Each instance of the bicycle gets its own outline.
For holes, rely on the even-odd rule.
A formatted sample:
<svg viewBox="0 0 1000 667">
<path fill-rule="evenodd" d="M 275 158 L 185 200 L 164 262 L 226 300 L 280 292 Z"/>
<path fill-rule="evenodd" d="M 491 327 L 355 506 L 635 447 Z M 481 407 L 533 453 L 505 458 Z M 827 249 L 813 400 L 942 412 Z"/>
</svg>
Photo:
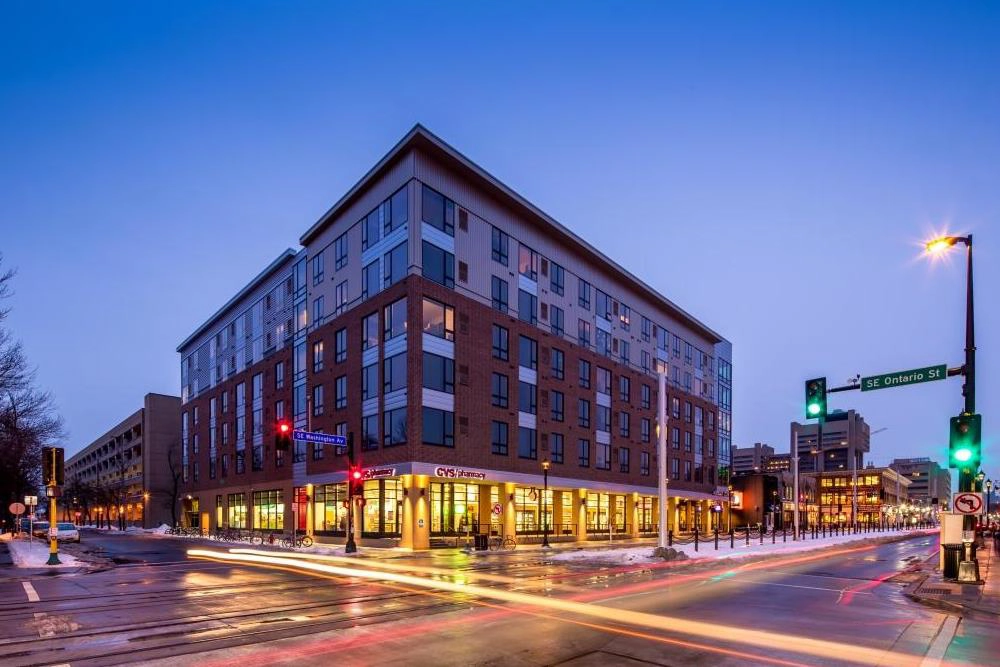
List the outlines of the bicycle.
<svg viewBox="0 0 1000 667">
<path fill-rule="evenodd" d="M 505 536 L 507 537 L 495 536 L 491 536 L 489 543 L 489 551 L 513 551 L 517 545 L 516 539 L 512 536 Z"/>
<path fill-rule="evenodd" d="M 313 539 L 307 535 L 303 536 L 298 536 L 293 539 L 290 535 L 285 537 L 281 540 L 281 546 L 288 548 L 307 548 L 313 546 Z"/>
</svg>

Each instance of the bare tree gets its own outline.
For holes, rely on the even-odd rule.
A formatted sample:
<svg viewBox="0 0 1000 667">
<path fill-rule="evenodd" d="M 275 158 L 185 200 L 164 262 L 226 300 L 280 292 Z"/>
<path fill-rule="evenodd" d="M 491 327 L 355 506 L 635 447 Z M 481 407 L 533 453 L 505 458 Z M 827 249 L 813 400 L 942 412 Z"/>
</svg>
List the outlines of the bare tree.
<svg viewBox="0 0 1000 667">
<path fill-rule="evenodd" d="M 180 492 L 180 484 L 182 477 L 182 468 L 179 451 L 180 451 L 180 441 L 173 441 L 167 451 L 167 463 L 170 476 L 170 496 L 171 526 L 178 526 L 177 508 Z"/>
</svg>

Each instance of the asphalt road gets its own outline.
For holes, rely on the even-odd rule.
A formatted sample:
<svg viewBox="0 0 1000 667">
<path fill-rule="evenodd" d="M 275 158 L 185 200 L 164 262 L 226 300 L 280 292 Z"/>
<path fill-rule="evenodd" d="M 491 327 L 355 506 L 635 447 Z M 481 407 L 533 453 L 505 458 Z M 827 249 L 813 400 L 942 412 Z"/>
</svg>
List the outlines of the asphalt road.
<svg viewBox="0 0 1000 667">
<path fill-rule="evenodd" d="M 978 664 L 995 664 L 1000 647 L 993 623 L 964 618 L 958 625 L 945 614 L 916 605 L 901 595 L 907 571 L 935 550 L 936 537 L 924 537 L 831 555 L 796 554 L 747 565 L 741 560 L 697 566 L 625 566 L 555 562 L 539 552 L 476 556 L 440 551 L 429 556 L 340 560 L 329 563 L 350 570 L 328 573 L 186 558 L 193 541 L 174 538 L 84 534 L 84 543 L 122 564 L 83 576 L 37 578 L 30 582 L 38 601 L 32 603 L 22 581 L 0 580 L 0 662 L 9 666 L 50 664 L 99 665 L 134 663 L 190 665 L 195 652 L 201 667 L 249 667 L 274 664 L 421 665 L 649 665 L 848 664 L 858 650 L 873 649 L 883 664 L 919 664 L 932 645 L 946 642 L 958 627 L 954 645 Z M 436 589 L 451 581 L 481 586 L 476 595 Z M 767 633 L 761 636 L 744 636 L 749 628 Z M 413 576 L 415 580 L 389 581 L 396 575 Z M 809 647 L 810 638 L 833 643 Z"/>
</svg>

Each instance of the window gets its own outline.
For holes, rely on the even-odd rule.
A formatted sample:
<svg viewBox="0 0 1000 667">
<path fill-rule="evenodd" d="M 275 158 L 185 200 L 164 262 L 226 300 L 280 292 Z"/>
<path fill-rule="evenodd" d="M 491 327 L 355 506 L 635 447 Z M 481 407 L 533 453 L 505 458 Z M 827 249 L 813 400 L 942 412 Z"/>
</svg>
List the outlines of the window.
<svg viewBox="0 0 1000 667">
<path fill-rule="evenodd" d="M 549 309 L 550 317 L 550 329 L 553 334 L 559 336 L 564 336 L 564 322 L 565 316 L 563 310 L 555 305 L 551 305 Z"/>
<path fill-rule="evenodd" d="M 692 417 L 693 407 L 690 401 L 686 401 L 685 404 L 684 416 L 684 420 L 689 423 L 693 422 L 692 421 Z"/>
<path fill-rule="evenodd" d="M 518 408 L 520 412 L 531 414 L 537 414 L 537 386 L 521 381 L 518 388 Z"/>
<path fill-rule="evenodd" d="M 578 323 L 578 344 L 586 348 L 590 348 L 591 338 L 591 323 L 582 319 L 580 319 Z"/>
<path fill-rule="evenodd" d="M 362 370 L 362 400 L 365 401 L 377 397 L 377 387 L 378 367 L 377 362 L 366 366 Z"/>
<path fill-rule="evenodd" d="M 673 458 L 671 461 L 671 474 L 670 472 L 671 479 L 676 480 L 680 480 L 679 469 L 679 459 Z"/>
<path fill-rule="evenodd" d="M 455 206 L 453 202 L 424 184 L 422 190 L 422 220 L 427 223 L 451 236 L 454 236 L 454 228 Z"/>
<path fill-rule="evenodd" d="M 317 416 L 322 415 L 324 410 L 324 391 L 322 383 L 312 387 L 312 415 Z"/>
<path fill-rule="evenodd" d="M 590 402 L 586 399 L 578 399 L 578 425 L 583 428 L 590 428 Z"/>
<path fill-rule="evenodd" d="M 537 297 L 524 290 L 518 290 L 518 316 L 520 320 L 532 324 L 537 324 Z"/>
<path fill-rule="evenodd" d="M 403 444 L 407 443 L 407 432 L 406 409 L 404 406 L 393 410 L 385 410 L 383 413 L 383 446 L 386 447 Z"/>
<path fill-rule="evenodd" d="M 641 320 L 641 340 L 644 342 L 649 342 L 651 337 L 652 328 L 652 324 L 650 320 L 643 316 Z"/>
<path fill-rule="evenodd" d="M 685 360 L 685 363 L 689 364 L 692 362 L 693 350 L 693 346 L 689 343 L 685 343 L 685 352 L 684 356 Z"/>
<path fill-rule="evenodd" d="M 646 350 L 640 350 L 640 363 L 641 369 L 645 372 L 649 372 L 651 369 L 651 360 L 650 353 Z"/>
<path fill-rule="evenodd" d="M 630 450 L 626 447 L 619 447 L 618 452 L 619 472 L 628 474 L 630 466 Z"/>
<path fill-rule="evenodd" d="M 609 295 L 598 289 L 596 292 L 596 316 L 609 321 L 611 320 L 611 299 Z"/>
<path fill-rule="evenodd" d="M 425 297 L 423 301 L 423 332 L 450 341 L 454 341 L 454 308 Z"/>
<path fill-rule="evenodd" d="M 708 430 L 714 430 L 715 426 L 715 413 L 710 410 L 707 413 L 707 426 Z M 225 407 L 225 400 L 224 405 Z"/>
<path fill-rule="evenodd" d="M 630 328 L 631 313 L 629 307 L 623 304 L 620 304 L 619 321 L 623 330 L 628 331 Z"/>
<path fill-rule="evenodd" d="M 519 338 L 519 366 L 533 370 L 537 370 L 538 357 L 537 341 L 522 334 Z"/>
<path fill-rule="evenodd" d="M 336 378 L 335 385 L 335 409 L 342 409 L 347 407 L 347 375 Z"/>
<path fill-rule="evenodd" d="M 641 387 L 641 408 L 645 409 L 649 409 L 651 406 L 651 389 L 649 385 L 642 384 Z"/>
<path fill-rule="evenodd" d="M 324 319 L 324 297 L 320 296 L 313 300 L 312 320 L 314 325 L 318 325 Z"/>
<path fill-rule="evenodd" d="M 675 335 L 672 340 L 673 346 L 672 344 L 673 354 L 674 357 L 680 357 L 680 344 L 681 342 L 679 337 Z"/>
<path fill-rule="evenodd" d="M 492 227 L 492 259 L 500 263 L 505 266 L 509 266 L 509 258 L 508 254 L 509 242 L 509 235 L 495 227 Z"/>
<path fill-rule="evenodd" d="M 644 444 L 650 442 L 651 423 L 649 418 L 641 418 L 640 427 L 641 425 L 641 440 Z"/>
<path fill-rule="evenodd" d="M 692 432 L 684 432 L 684 451 L 689 453 L 693 451 L 692 444 Z"/>
<path fill-rule="evenodd" d="M 518 269 L 520 274 L 534 281 L 537 281 L 538 261 L 538 255 L 531 248 L 519 243 Z"/>
<path fill-rule="evenodd" d="M 644 451 L 640 453 L 640 475 L 645 476 L 650 476 L 650 457 L 649 452 Z"/>
<path fill-rule="evenodd" d="M 598 366 L 596 373 L 597 386 L 596 391 L 601 394 L 610 395 L 611 393 L 611 380 L 612 376 L 610 370 Z"/>
<path fill-rule="evenodd" d="M 564 421 L 564 395 L 562 392 L 554 390 L 550 392 L 551 400 L 551 417 L 553 421 L 562 422 Z"/>
<path fill-rule="evenodd" d="M 382 226 L 379 219 L 379 209 L 377 208 L 361 220 L 362 228 L 362 250 L 366 250 L 376 244 L 380 239 Z"/>
<path fill-rule="evenodd" d="M 684 461 L 684 481 L 688 482 L 692 481 L 692 461 Z"/>
<path fill-rule="evenodd" d="M 341 363 L 346 361 L 347 351 L 347 328 L 341 328 L 335 334 L 335 363 Z"/>
<path fill-rule="evenodd" d="M 578 280 L 578 305 L 586 310 L 590 310 L 591 304 L 591 287 L 589 283 L 581 278 Z"/>
<path fill-rule="evenodd" d="M 630 416 L 628 412 L 620 411 L 619 414 L 619 430 L 620 436 L 626 438 L 630 437 Z"/>
<path fill-rule="evenodd" d="M 611 470 L 611 445 L 608 443 L 602 443 L 598 442 L 596 448 L 596 454 L 595 467 L 598 469 L 607 470 Z"/>
<path fill-rule="evenodd" d="M 591 387 L 591 381 L 590 377 L 591 373 L 591 365 L 589 361 L 582 359 L 579 362 L 579 386 L 588 389 Z"/>
<path fill-rule="evenodd" d="M 687 392 L 690 393 L 692 388 L 692 376 L 690 372 L 685 372 L 684 377 L 684 387 Z"/>
<path fill-rule="evenodd" d="M 712 438 L 708 438 L 708 455 L 711 459 L 715 457 L 715 440 Z"/>
<path fill-rule="evenodd" d="M 406 333 L 407 322 L 406 315 L 406 298 L 404 297 L 385 307 L 383 314 L 384 321 L 383 332 L 383 339 L 387 341 Z"/>
<path fill-rule="evenodd" d="M 449 288 L 453 288 L 455 279 L 455 264 L 454 255 L 424 240 L 422 244 L 423 254 L 423 273 L 425 277 Z"/>
<path fill-rule="evenodd" d="M 519 458 L 530 459 L 537 459 L 536 430 L 524 427 L 519 427 L 518 432 L 519 437 L 518 448 L 518 454 Z"/>
<path fill-rule="evenodd" d="M 423 444 L 454 447 L 454 413 L 424 406 L 422 411 L 423 433 Z"/>
<path fill-rule="evenodd" d="M 323 341 L 318 341 L 313 344 L 313 372 L 320 372 L 323 368 L 323 352 L 324 346 Z"/>
<path fill-rule="evenodd" d="M 361 446 L 362 450 L 370 451 L 378 449 L 378 414 L 373 414 L 362 417 Z"/>
<path fill-rule="evenodd" d="M 406 353 L 404 352 L 385 359 L 383 363 L 383 393 L 388 394 L 388 393 L 406 388 Z"/>
<path fill-rule="evenodd" d="M 363 319 L 362 324 L 362 349 L 366 349 L 377 346 L 378 342 L 378 313 L 372 313 Z"/>
<path fill-rule="evenodd" d="M 407 242 L 404 241 L 385 254 L 383 258 L 384 270 L 384 287 L 388 287 L 402 280 L 406 276 L 407 264 Z"/>
<path fill-rule="evenodd" d="M 672 418 L 679 419 L 680 417 L 680 403 L 678 398 L 672 396 L 671 401 L 671 414 Z"/>
<path fill-rule="evenodd" d="M 597 405 L 596 410 L 596 430 L 610 433 L 611 427 L 611 412 L 610 407 L 607 406 Z"/>
<path fill-rule="evenodd" d="M 507 456 L 509 444 L 509 428 L 507 422 L 493 421 L 491 425 L 491 450 L 494 455 L 498 455 Z"/>
<path fill-rule="evenodd" d="M 348 238 L 346 232 L 337 238 L 334 243 L 335 253 L 335 270 L 340 270 L 346 267 L 348 262 Z"/>
<path fill-rule="evenodd" d="M 312 258 L 311 266 L 312 270 L 312 283 L 314 286 L 319 284 L 322 282 L 324 275 L 324 254 L 321 250 L 316 256 Z"/>
<path fill-rule="evenodd" d="M 221 394 L 221 410 L 224 415 L 229 412 L 229 392 L 224 390 Z M 279 389 L 281 388 L 277 381 L 278 372 L 283 370 L 283 363 L 279 362 L 275 367 L 276 379 L 276 388 Z M 282 385 L 283 383 L 283 372 L 282 373 Z"/>
<path fill-rule="evenodd" d="M 565 359 L 564 352 L 557 348 L 551 348 L 551 366 L 553 379 L 563 380 L 565 376 Z"/>
<path fill-rule="evenodd" d="M 586 439 L 580 439 L 578 442 L 578 463 L 580 467 L 590 467 L 590 441 Z"/>
<path fill-rule="evenodd" d="M 559 295 L 564 295 L 565 285 L 565 271 L 563 267 L 551 261 L 550 288 L 553 293 Z"/>
<path fill-rule="evenodd" d="M 492 327 L 492 357 L 505 361 L 509 359 L 509 335 L 507 329 L 495 324 Z"/>
<path fill-rule="evenodd" d="M 509 380 L 506 375 L 498 373 L 493 373 L 491 382 L 492 394 L 491 402 L 493 406 L 506 409 L 509 405 Z"/>
<path fill-rule="evenodd" d="M 595 335 L 595 349 L 600 353 L 606 356 L 610 356 L 611 348 L 611 337 L 609 333 L 598 328 Z"/>
<path fill-rule="evenodd" d="M 382 279 L 379 260 L 376 259 L 364 267 L 362 277 L 362 298 L 366 299 L 375 295 L 379 292 L 382 286 Z"/>
<path fill-rule="evenodd" d="M 394 193 L 389 200 L 389 209 L 383 223 L 385 233 L 388 234 L 397 229 L 407 222 L 408 218 L 408 191 L 407 186 L 404 186 Z"/>
<path fill-rule="evenodd" d="M 453 395 L 455 391 L 454 382 L 454 360 L 424 351 L 423 356 L 423 387 Z"/>
<path fill-rule="evenodd" d="M 508 312 L 508 285 L 506 281 L 501 279 L 496 276 L 492 276 L 491 287 L 492 307 L 502 312 Z"/>
<path fill-rule="evenodd" d="M 704 439 L 702 435 L 696 435 L 695 438 L 696 439 L 695 443 L 696 451 L 699 456 L 704 456 L 705 451 L 704 450 Z"/>
<path fill-rule="evenodd" d="M 672 448 L 676 450 L 680 450 L 680 432 L 678 428 L 673 428 L 671 431 L 671 440 Z"/>
<path fill-rule="evenodd" d="M 695 406 L 695 421 L 696 427 L 702 427 L 704 423 L 704 409 L 700 406 Z"/>
<path fill-rule="evenodd" d="M 619 346 L 620 354 L 619 354 L 621 362 L 625 365 L 630 365 L 630 345 L 629 341 L 622 339 Z"/>
<path fill-rule="evenodd" d="M 348 281 L 344 280 L 337 284 L 335 290 L 335 311 L 339 316 L 347 307 L 349 299 L 348 296 Z"/>
</svg>

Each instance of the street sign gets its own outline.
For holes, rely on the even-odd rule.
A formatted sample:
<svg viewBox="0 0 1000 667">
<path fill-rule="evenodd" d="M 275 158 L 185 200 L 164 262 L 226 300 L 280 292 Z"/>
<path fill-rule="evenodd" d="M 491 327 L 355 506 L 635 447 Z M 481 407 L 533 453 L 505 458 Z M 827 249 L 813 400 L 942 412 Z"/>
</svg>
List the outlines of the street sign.
<svg viewBox="0 0 1000 667">
<path fill-rule="evenodd" d="M 945 379 L 947 376 L 947 365 L 937 365 L 928 367 L 865 377 L 861 378 L 861 391 L 867 391 Z"/>
<path fill-rule="evenodd" d="M 339 446 L 343 447 L 347 445 L 347 440 L 346 436 L 301 430 L 293 430 L 292 435 L 293 439 L 300 441 Z"/>
<path fill-rule="evenodd" d="M 14 502 L 9 505 L 9 512 L 14 515 L 19 515 L 24 513 L 26 508 L 24 504 L 16 502 Z"/>
<path fill-rule="evenodd" d="M 25 496 L 24 504 L 28 506 L 37 506 L 37 496 Z"/>
<path fill-rule="evenodd" d="M 494 503 L 492 507 L 492 511 L 493 515 L 497 516 L 501 515 L 503 510 L 501 504 L 499 503 Z"/>
<path fill-rule="evenodd" d="M 984 505 L 983 498 L 981 493 L 966 492 L 956 494 L 954 501 L 954 508 L 956 512 L 966 515 L 978 515 L 983 514 Z"/>
</svg>

